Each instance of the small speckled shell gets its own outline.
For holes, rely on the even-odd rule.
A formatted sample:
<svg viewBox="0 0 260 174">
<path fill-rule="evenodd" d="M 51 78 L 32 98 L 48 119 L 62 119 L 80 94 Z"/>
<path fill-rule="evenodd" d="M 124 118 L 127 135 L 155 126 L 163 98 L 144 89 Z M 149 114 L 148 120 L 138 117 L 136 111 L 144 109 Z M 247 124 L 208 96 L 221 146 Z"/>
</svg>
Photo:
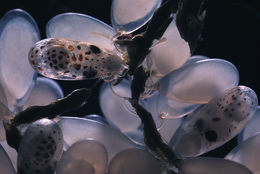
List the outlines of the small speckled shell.
<svg viewBox="0 0 260 174">
<path fill-rule="evenodd" d="M 23 174 L 50 174 L 54 173 L 58 160 L 61 158 L 63 146 L 63 135 L 61 130 L 57 123 L 48 119 L 41 119 L 29 125 L 25 132 L 21 141 L 20 146 L 18 152 L 18 162 L 17 166 L 18 170 L 18 173 Z"/>
<path fill-rule="evenodd" d="M 53 79 L 68 80 L 79 80 L 100 78 L 106 81 L 110 81 L 123 74 L 127 68 L 122 58 L 115 53 L 91 44 L 86 42 L 77 41 L 65 39 L 52 38 L 48 38 L 40 41 L 35 44 L 31 49 L 29 53 L 29 59 L 31 64 L 34 69 L 42 75 Z"/>
<path fill-rule="evenodd" d="M 185 157 L 196 156 L 209 151 L 223 144 L 235 136 L 244 128 L 247 123 L 255 113 L 258 105 L 258 100 L 255 92 L 251 89 L 247 87 L 243 86 L 239 86 L 227 90 L 223 93 L 219 95 L 212 99 L 209 103 L 205 105 L 187 118 L 184 122 L 182 126 L 178 129 L 176 133 L 171 140 L 170 145 L 175 147 L 175 150 L 180 156 Z"/>
</svg>

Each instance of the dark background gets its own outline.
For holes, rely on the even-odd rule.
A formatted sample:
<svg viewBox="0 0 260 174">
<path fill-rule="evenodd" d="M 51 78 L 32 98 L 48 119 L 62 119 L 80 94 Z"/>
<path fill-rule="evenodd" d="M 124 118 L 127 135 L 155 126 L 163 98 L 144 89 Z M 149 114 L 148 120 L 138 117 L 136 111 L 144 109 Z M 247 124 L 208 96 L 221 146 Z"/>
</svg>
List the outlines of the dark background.
<svg viewBox="0 0 260 174">
<path fill-rule="evenodd" d="M 256 0 L 208 0 L 205 5 L 207 12 L 204 29 L 202 33 L 203 39 L 199 44 L 194 54 L 202 54 L 212 58 L 222 58 L 231 62 L 236 66 L 240 73 L 240 84 L 250 87 L 260 96 L 260 81 L 259 77 L 260 73 L 259 61 L 260 55 L 260 7 Z M 0 18 L 8 11 L 15 8 L 20 8 L 26 11 L 32 15 L 38 24 L 41 33 L 42 39 L 45 38 L 45 26 L 49 19 L 60 13 L 71 12 L 83 13 L 92 16 L 101 20 L 108 24 L 111 24 L 110 17 L 110 12 L 111 0 L 48 0 L 36 1 L 10 0 L 7 2 L 1 3 L 0 10 Z M 89 102 L 82 108 L 76 112 L 68 113 L 70 115 L 81 116 L 93 113 L 103 115 L 98 104 L 98 90 L 101 82 L 94 90 Z M 89 81 L 57 81 L 63 89 L 65 96 L 73 90 L 79 88 L 92 86 L 95 81 L 94 79 Z M 220 156 L 221 157 L 226 153 L 235 145 L 236 139 L 234 139 L 221 148 L 215 150 L 206 155 Z"/>
</svg>

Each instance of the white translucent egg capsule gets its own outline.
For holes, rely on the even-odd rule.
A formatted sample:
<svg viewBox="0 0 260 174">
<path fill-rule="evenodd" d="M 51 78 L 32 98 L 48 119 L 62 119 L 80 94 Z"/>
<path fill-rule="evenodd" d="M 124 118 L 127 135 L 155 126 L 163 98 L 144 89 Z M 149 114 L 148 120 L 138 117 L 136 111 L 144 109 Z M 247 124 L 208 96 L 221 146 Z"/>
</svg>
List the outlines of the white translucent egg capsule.
<svg viewBox="0 0 260 174">
<path fill-rule="evenodd" d="M 162 173 L 163 169 L 159 161 L 153 157 L 150 153 L 144 150 L 135 148 L 131 148 L 133 149 L 127 149 L 121 152 L 114 157 L 109 165 L 108 174 L 158 174 Z"/>
<path fill-rule="evenodd" d="M 247 123 L 252 117 L 256 111 L 258 103 L 257 97 L 254 91 L 248 87 L 242 86 L 238 86 L 227 90 L 221 94 L 214 98 L 207 104 L 202 107 L 185 119 L 181 127 L 177 130 L 175 134 L 171 140 L 170 145 L 173 146 L 177 154 L 181 157 L 185 157 L 196 156 L 209 151 L 220 146 L 235 136 L 244 128 Z"/>
<path fill-rule="evenodd" d="M 239 77 L 238 71 L 234 65 L 227 61 L 222 59 L 207 59 L 205 60 L 197 61 L 186 65 L 168 74 L 164 77 L 158 82 L 158 88 L 159 92 L 167 98 L 175 100 L 189 103 L 204 104 L 206 103 L 218 94 L 223 92 L 225 90 L 233 87 L 238 85 Z"/>
<path fill-rule="evenodd" d="M 29 60 L 33 68 L 42 75 L 50 78 L 62 80 L 78 80 L 100 78 L 106 81 L 110 81 L 123 74 L 127 68 L 127 67 L 122 58 L 115 53 L 89 43 L 85 42 L 64 39 L 51 38 L 45 39 L 38 42 L 32 47 L 29 53 Z"/>
<path fill-rule="evenodd" d="M 246 166 L 247 167 L 254 173 L 256 172 L 260 172 L 259 159 L 260 161 L 260 147 L 259 149 L 260 143 L 260 133 L 256 134 L 256 135 L 249 138 L 242 142 L 229 153 L 225 158 L 239 163 Z"/>
<path fill-rule="evenodd" d="M 16 173 L 8 156 L 3 147 L 0 144 L 0 169 L 1 173 L 6 174 L 16 174 Z"/>
<path fill-rule="evenodd" d="M 106 83 L 104 83 L 100 89 L 99 102 L 103 113 L 107 120 L 108 120 L 109 124 L 118 128 L 124 133 L 129 132 L 135 130 L 141 125 L 141 121 L 140 120 L 134 111 L 129 109 L 130 108 L 126 107 L 132 105 L 124 98 L 130 98 L 131 96 L 130 82 L 127 80 L 123 80 L 122 82 L 115 86 L 110 86 L 110 84 Z"/>
<path fill-rule="evenodd" d="M 130 33 L 136 30 L 146 24 L 152 16 L 155 11 L 160 5 L 162 1 L 163 0 L 130 0 L 132 1 L 124 0 L 113 0 L 111 8 L 111 19 L 113 27 L 117 32 L 124 33 Z"/>
<path fill-rule="evenodd" d="M 26 12 L 19 9 L 15 9 L 8 12 L 1 18 L 0 23 L 0 83 L 3 89 L 8 100 L 8 106 L 13 112 L 13 107 L 18 105 L 22 105 L 24 100 L 28 95 L 31 89 L 36 78 L 36 73 L 31 67 L 28 61 L 28 53 L 30 49 L 40 38 L 38 27 L 34 19 Z"/>
<path fill-rule="evenodd" d="M 61 130 L 57 123 L 48 119 L 41 119 L 29 125 L 24 134 L 19 147 L 18 152 L 18 158 L 17 163 L 18 173 L 29 174 L 41 173 L 46 174 L 50 174 L 54 173 L 57 163 L 60 159 L 62 154 L 63 144 L 63 135 Z"/>
<path fill-rule="evenodd" d="M 27 100 L 26 100 L 24 105 L 23 108 L 24 109 L 28 108 L 29 106 L 38 105 L 42 106 L 45 105 L 49 104 L 59 99 L 64 97 L 63 92 L 61 88 L 58 83 L 51 79 L 46 78 L 42 77 L 38 77 L 35 84 L 34 88 L 33 88 L 31 93 Z"/>
<path fill-rule="evenodd" d="M 249 169 L 242 165 L 238 163 L 228 160 L 219 158 L 205 157 L 199 157 L 195 158 L 188 158 L 183 161 L 179 170 L 181 174 L 253 174 Z"/>
<path fill-rule="evenodd" d="M 151 48 L 151 52 L 150 53 L 146 59 L 150 59 L 151 63 L 150 71 L 151 71 L 153 76 L 157 76 L 158 77 L 164 76 L 172 71 L 173 71 L 181 67 L 187 60 L 190 56 L 190 49 L 188 43 L 184 40 L 182 39 L 176 26 L 175 21 L 173 21 L 169 26 L 163 35 L 162 38 L 166 38 L 166 41 L 155 46 Z"/>
<path fill-rule="evenodd" d="M 251 137 L 255 135 L 259 132 L 260 132 L 260 106 L 258 106 L 257 110 L 252 118 L 248 123 L 241 133 L 239 134 L 238 139 L 239 143 L 240 143 Z"/>
<path fill-rule="evenodd" d="M 106 49 L 110 50 L 110 51 L 115 49 L 112 39 L 117 33 L 112 27 L 97 19 L 93 17 L 84 14 L 76 13 L 64 13 L 56 16 L 51 19 L 48 23 L 46 27 L 46 34 L 48 38 L 64 38 L 74 40 L 78 40 L 83 41 L 97 45 Z"/>
<path fill-rule="evenodd" d="M 109 161 L 118 153 L 123 150 L 129 148 L 135 147 L 136 145 L 132 142 L 124 135 L 116 129 L 113 128 L 109 126 L 92 120 L 82 118 L 62 117 L 61 118 L 61 119 L 58 123 L 62 130 L 64 136 L 64 140 L 68 147 L 80 140 L 92 139 L 97 141 L 103 144 L 105 147 L 108 153 L 108 157 Z"/>
<path fill-rule="evenodd" d="M 13 148 L 9 146 L 6 140 L 1 142 L 1 146 L 3 147 L 12 163 L 13 166 L 16 171 L 17 171 L 17 151 Z"/>
<path fill-rule="evenodd" d="M 89 174 L 84 170 L 88 170 L 88 172 L 98 174 L 104 174 L 106 167 L 108 159 L 107 151 L 106 150 L 104 146 L 100 143 L 94 140 L 83 140 L 75 143 L 71 146 L 69 148 L 62 156 L 62 157 L 58 164 L 57 169 L 57 174 L 70 174 L 81 173 L 86 172 L 84 173 Z"/>
</svg>

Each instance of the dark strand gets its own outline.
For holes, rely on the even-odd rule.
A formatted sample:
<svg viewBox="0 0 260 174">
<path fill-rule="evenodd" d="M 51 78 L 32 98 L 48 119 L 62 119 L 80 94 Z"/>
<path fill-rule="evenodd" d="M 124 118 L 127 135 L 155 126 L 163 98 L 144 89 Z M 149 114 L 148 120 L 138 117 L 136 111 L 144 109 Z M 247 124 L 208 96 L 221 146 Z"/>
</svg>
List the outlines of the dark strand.
<svg viewBox="0 0 260 174">
<path fill-rule="evenodd" d="M 178 168 L 179 165 L 181 161 L 179 158 L 177 158 L 172 149 L 162 140 L 161 136 L 157 130 L 156 125 L 153 119 L 151 113 L 147 112 L 140 104 L 139 105 L 137 100 L 130 99 L 129 101 L 135 109 L 137 114 L 141 120 L 144 133 L 144 141 L 148 148 L 157 154 L 161 159 L 163 161 L 166 163 L 173 165 Z"/>
<path fill-rule="evenodd" d="M 81 89 L 74 90 L 72 93 L 63 98 L 44 106 L 32 106 L 21 112 L 17 114 L 12 123 L 16 125 L 16 126 L 21 124 L 30 123 L 43 118 L 47 118 L 51 119 L 60 114 L 76 109 L 80 107 L 86 102 L 89 97 L 91 93 L 90 89 L 85 88 L 81 88 Z"/>
</svg>

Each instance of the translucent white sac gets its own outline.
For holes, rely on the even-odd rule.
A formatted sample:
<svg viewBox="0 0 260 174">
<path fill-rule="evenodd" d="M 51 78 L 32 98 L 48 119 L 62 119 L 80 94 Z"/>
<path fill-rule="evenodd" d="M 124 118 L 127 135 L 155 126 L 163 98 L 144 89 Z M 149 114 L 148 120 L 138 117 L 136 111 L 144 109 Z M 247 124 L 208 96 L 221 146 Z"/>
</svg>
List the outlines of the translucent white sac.
<svg viewBox="0 0 260 174">
<path fill-rule="evenodd" d="M 130 33 L 138 29 L 147 23 L 150 19 L 155 11 L 160 5 L 162 1 L 163 0 L 130 0 L 132 1 L 124 0 L 113 0 L 111 8 L 111 19 L 113 28 L 118 32 L 123 33 Z"/>
<path fill-rule="evenodd" d="M 201 106 L 200 104 L 196 104 L 186 103 L 169 99 L 165 97 L 162 95 L 158 95 L 157 100 L 157 104 L 158 110 L 161 116 L 161 117 L 165 118 L 174 119 L 183 117 L 189 114 L 199 107 L 200 106 Z"/>
<path fill-rule="evenodd" d="M 19 147 L 18 152 L 18 158 L 17 163 L 18 173 L 30 174 L 41 173 L 46 173 L 50 174 L 54 173 L 57 163 L 60 159 L 63 151 L 63 135 L 61 130 L 57 123 L 48 119 L 41 119 L 29 125 L 24 134 Z"/>
<path fill-rule="evenodd" d="M 259 133 L 247 139 L 240 144 L 231 151 L 225 158 L 239 163 L 248 167 L 254 174 L 257 170 L 259 173 L 260 169 L 259 163 L 260 157 L 260 147 L 259 149 L 260 143 L 260 135 Z"/>
<path fill-rule="evenodd" d="M 160 174 L 163 170 L 163 169 L 159 161 L 152 156 L 151 154 L 144 150 L 135 148 L 130 148 L 132 149 L 127 149 L 121 152 L 114 157 L 109 165 L 108 174 Z"/>
<path fill-rule="evenodd" d="M 183 66 L 194 63 L 198 61 L 210 59 L 210 58 L 203 55 L 194 55 L 190 57 L 189 57 L 185 63 L 184 62 Z"/>
<path fill-rule="evenodd" d="M 16 173 L 13 166 L 12 165 L 12 164 L 7 154 L 1 145 L 0 146 L 0 169 L 1 173 L 6 174 L 16 174 Z"/>
<path fill-rule="evenodd" d="M 87 169 L 92 169 L 92 173 L 99 174 L 104 174 L 108 160 L 108 157 L 107 152 L 104 146 L 100 143 L 94 140 L 83 140 L 75 143 L 63 154 L 61 159 L 58 164 L 57 169 L 57 174 L 76 174 L 81 173 L 83 174 L 82 168 L 87 165 Z M 77 160 L 78 164 L 75 163 Z M 90 165 L 91 167 L 88 166 Z"/>
<path fill-rule="evenodd" d="M 242 165 L 238 163 L 228 160 L 220 158 L 206 157 L 197 157 L 195 158 L 188 158 L 184 160 L 181 166 L 180 171 L 181 174 L 253 174 L 249 169 Z"/>
<path fill-rule="evenodd" d="M 238 71 L 235 66 L 231 63 L 225 60 L 221 59 L 207 59 L 188 64 L 168 74 L 164 77 L 158 82 L 158 88 L 159 92 L 167 98 L 179 101 L 199 104 L 208 103 L 212 98 L 221 93 L 225 90 L 233 87 L 238 85 L 239 80 L 239 76 Z"/>
<path fill-rule="evenodd" d="M 67 80 L 74 80 L 93 79 L 98 78 L 106 80 L 104 81 L 109 81 L 113 80 L 116 76 L 120 76 L 126 69 L 127 67 L 123 60 L 116 52 L 110 51 L 104 48 L 93 45 L 87 42 L 64 39 L 52 38 L 48 38 L 38 42 L 31 48 L 28 56 L 30 63 L 35 70 L 42 75 L 52 79 Z"/>
<path fill-rule="evenodd" d="M 257 110 L 252 118 L 248 123 L 240 134 L 239 133 L 238 139 L 239 143 L 240 143 L 253 136 L 259 132 L 260 132 L 260 106 L 258 106 Z"/>
<path fill-rule="evenodd" d="M 106 118 L 103 117 L 103 116 L 96 114 L 90 114 L 85 116 L 82 118 L 93 120 L 98 122 L 104 124 L 108 125 L 108 123 L 106 119 Z"/>
<path fill-rule="evenodd" d="M 6 141 L 2 141 L 1 144 L 1 145 L 6 152 L 8 156 L 12 163 L 12 165 L 17 172 L 17 151 L 13 148 L 8 145 Z"/>
<path fill-rule="evenodd" d="M 2 18 L 0 22 L 0 82 L 5 92 L 6 96 L 8 100 L 8 104 L 12 107 L 15 105 L 22 105 L 24 100 L 32 87 L 34 81 L 36 77 L 36 73 L 35 72 L 30 65 L 28 61 L 28 53 L 33 44 L 37 42 L 40 38 L 39 31 L 36 23 L 32 17 L 26 12 L 17 8 L 6 13 Z"/>
<path fill-rule="evenodd" d="M 227 90 L 221 94 L 214 98 L 207 104 L 197 110 L 184 120 L 184 122 L 181 127 L 177 130 L 175 134 L 171 140 L 170 145 L 174 147 L 177 154 L 181 157 L 187 157 L 196 156 L 209 151 L 220 146 L 235 136 L 245 127 L 247 123 L 252 117 L 256 111 L 258 103 L 257 97 L 254 91 L 248 87 L 242 86 L 238 86 Z"/>
<path fill-rule="evenodd" d="M 103 144 L 105 147 L 108 153 L 108 157 L 109 161 L 118 153 L 123 150 L 129 148 L 135 147 L 135 144 L 128 139 L 128 138 L 117 130 L 111 127 L 92 120 L 82 118 L 62 117 L 62 118 L 58 123 L 62 130 L 64 137 L 64 141 L 70 146 L 76 142 L 80 140 L 92 139 L 97 141 Z"/>
<path fill-rule="evenodd" d="M 150 59 L 151 63 L 150 71 L 152 71 L 152 75 L 157 76 L 163 76 L 181 67 L 187 60 L 190 56 L 190 49 L 188 43 L 184 40 L 182 39 L 176 26 L 175 21 L 173 21 L 169 26 L 162 37 L 162 38 L 166 38 L 166 41 L 152 47 L 150 53 L 146 59 Z"/>
<path fill-rule="evenodd" d="M 156 122 L 157 126 L 157 128 L 163 139 L 164 140 L 168 143 L 175 132 L 180 125 L 181 123 L 181 119 L 167 119 L 160 117 L 164 114 L 162 110 L 158 110 L 158 97 L 159 97 L 158 93 L 147 99 L 145 100 L 144 105 L 145 109 L 151 113 L 155 122 Z"/>
<path fill-rule="evenodd" d="M 130 82 L 127 80 L 123 80 L 122 82 L 115 86 L 113 86 L 108 83 L 103 83 L 102 87 L 100 88 L 99 99 L 100 106 L 103 113 L 109 124 L 120 129 L 123 132 L 127 132 L 135 130 L 141 125 L 141 121 L 140 120 L 136 114 L 135 111 L 130 109 L 131 104 L 127 101 L 124 97 L 130 98 L 131 96 Z"/>
<path fill-rule="evenodd" d="M 47 37 L 63 38 L 88 42 L 94 45 L 95 45 L 111 50 L 115 49 L 114 45 L 112 42 L 112 38 L 117 34 L 115 30 L 110 26 L 99 20 L 93 17 L 87 15 L 76 13 L 64 13 L 56 16 L 51 19 L 48 23 L 46 27 L 46 33 Z"/>
<path fill-rule="evenodd" d="M 51 79 L 46 78 L 42 77 L 38 77 L 36 81 L 35 85 L 29 97 L 26 101 L 23 107 L 25 109 L 30 106 L 36 105 L 40 105 L 40 106 L 49 104 L 59 99 L 64 97 L 63 92 L 61 88 L 58 83 Z"/>
</svg>

